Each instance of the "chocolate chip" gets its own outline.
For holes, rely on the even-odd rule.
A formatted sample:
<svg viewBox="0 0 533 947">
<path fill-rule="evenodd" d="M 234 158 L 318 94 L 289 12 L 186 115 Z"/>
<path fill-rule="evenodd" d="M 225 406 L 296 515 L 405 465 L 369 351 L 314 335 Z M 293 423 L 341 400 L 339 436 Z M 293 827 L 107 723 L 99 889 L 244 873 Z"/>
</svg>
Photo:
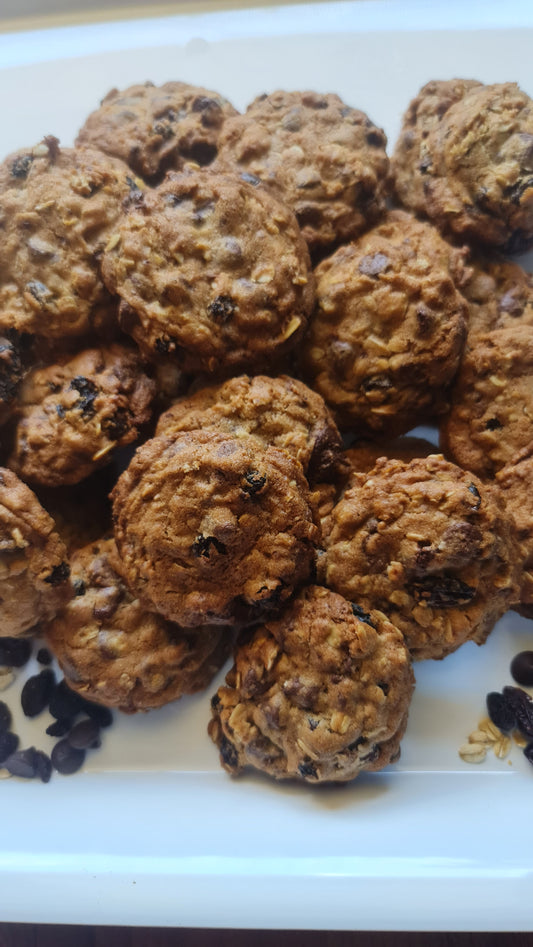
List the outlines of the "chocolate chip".
<svg viewBox="0 0 533 947">
<path fill-rule="evenodd" d="M 510 703 L 501 692 L 490 692 L 486 698 L 487 711 L 491 721 L 503 732 L 508 732 L 516 727 L 516 718 Z"/>
<path fill-rule="evenodd" d="M 85 750 L 91 748 L 96 748 L 101 745 L 100 734 L 100 729 L 96 721 L 89 719 L 79 722 L 72 728 L 67 737 L 68 743 L 75 749 Z"/>
<path fill-rule="evenodd" d="M 19 737 L 9 730 L 8 731 L 0 733 L 0 764 L 2 764 L 16 751 L 19 744 Z"/>
<path fill-rule="evenodd" d="M 26 716 L 31 718 L 39 715 L 49 705 L 55 686 L 55 677 L 54 672 L 50 669 L 45 669 L 38 674 L 29 678 L 25 683 L 21 693 L 21 703 L 23 711 Z"/>
<path fill-rule="evenodd" d="M 12 721 L 12 717 L 11 712 L 9 708 L 4 702 L 0 701 L 0 733 L 3 733 L 9 730 Z"/>
<path fill-rule="evenodd" d="M 228 295 L 218 295 L 216 299 L 209 304 L 207 308 L 209 314 L 216 323 L 225 324 L 232 318 L 237 308 L 235 301 Z"/>
<path fill-rule="evenodd" d="M 0 639 L 0 666 L 19 668 L 25 665 L 31 656 L 32 647 L 31 640 L 24 638 L 20 638 L 4 637 Z"/>
<path fill-rule="evenodd" d="M 56 744 L 53 749 L 51 755 L 52 766 L 62 775 L 71 775 L 78 771 L 84 763 L 86 754 L 85 750 L 75 748 L 70 745 L 67 739 L 63 739 Z"/>
<path fill-rule="evenodd" d="M 226 546 L 215 537 L 199 535 L 196 539 L 191 548 L 192 554 L 197 558 L 201 557 L 205 558 L 209 558 L 211 545 L 213 546 L 219 554 L 226 554 L 227 551 Z"/>
<path fill-rule="evenodd" d="M 533 651 L 522 651 L 513 658 L 510 668 L 511 674 L 514 680 L 519 684 L 526 686 L 533 686 Z"/>
</svg>

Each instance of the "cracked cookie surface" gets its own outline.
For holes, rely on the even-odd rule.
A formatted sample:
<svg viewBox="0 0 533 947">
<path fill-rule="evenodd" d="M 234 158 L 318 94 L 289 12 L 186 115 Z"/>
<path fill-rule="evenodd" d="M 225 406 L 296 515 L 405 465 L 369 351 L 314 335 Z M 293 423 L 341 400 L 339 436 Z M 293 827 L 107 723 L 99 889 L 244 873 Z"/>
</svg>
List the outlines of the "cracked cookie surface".
<svg viewBox="0 0 533 947">
<path fill-rule="evenodd" d="M 518 580 L 518 552 L 511 520 L 504 508 L 497 490 L 438 455 L 405 463 L 395 460 L 378 460 L 370 475 L 354 473 L 351 485 L 332 512 L 326 555 L 326 582 L 332 589 L 365 607 L 382 609 L 402 632 L 414 659 L 443 658 L 469 639 L 481 644 L 515 598 Z"/>
<path fill-rule="evenodd" d="M 296 778 L 310 783 L 353 780 L 361 771 L 376 771 L 398 759 L 414 683 L 410 659 L 401 634 L 380 611 L 366 612 L 325 588 L 312 585 L 299 594 L 278 619 L 267 621 L 237 647 L 234 666 L 212 700 L 213 718 L 208 729 L 220 752 L 222 764 L 232 775 L 252 766 L 278 779 Z"/>
</svg>

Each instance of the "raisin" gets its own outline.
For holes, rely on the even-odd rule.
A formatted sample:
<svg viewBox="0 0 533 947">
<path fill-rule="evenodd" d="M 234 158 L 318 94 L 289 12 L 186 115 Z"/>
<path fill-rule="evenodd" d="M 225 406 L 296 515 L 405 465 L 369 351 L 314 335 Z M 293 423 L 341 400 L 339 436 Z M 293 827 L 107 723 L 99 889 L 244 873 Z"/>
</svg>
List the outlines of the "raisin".
<svg viewBox="0 0 533 947">
<path fill-rule="evenodd" d="M 32 647 L 30 640 L 23 638 L 18 638 L 4 637 L 0 639 L 0 666 L 14 667 L 18 668 L 24 666 L 28 661 L 31 655 Z"/>
<path fill-rule="evenodd" d="M 112 711 L 107 707 L 93 702 L 80 696 L 81 706 L 81 711 L 85 713 L 93 721 L 101 728 L 107 728 L 113 723 L 113 716 Z"/>
<path fill-rule="evenodd" d="M 308 758 L 298 765 L 298 771 L 300 775 L 304 778 L 310 778 L 317 779 L 318 775 L 315 764 Z"/>
<path fill-rule="evenodd" d="M 378 131 L 370 131 L 366 136 L 366 142 L 372 147 L 384 147 L 384 142 L 383 135 Z"/>
<path fill-rule="evenodd" d="M 486 421 L 485 428 L 491 431 L 497 430 L 502 428 L 502 423 L 496 418 L 491 418 Z"/>
<path fill-rule="evenodd" d="M 378 390 L 384 391 L 388 390 L 392 387 L 392 383 L 386 375 L 378 375 L 374 376 L 369 376 L 362 381 L 362 386 L 365 391 L 374 391 Z"/>
<path fill-rule="evenodd" d="M 426 578 L 413 582 L 409 587 L 411 592 L 417 600 L 426 602 L 429 607 L 440 608 L 455 607 L 466 604 L 472 600 L 476 593 L 476 589 L 456 578 L 451 576 L 427 576 Z"/>
<path fill-rule="evenodd" d="M 521 733 L 529 739 L 533 739 L 533 702 L 527 693 L 520 688 L 509 686 L 503 687 L 503 694 L 516 718 L 516 724 Z"/>
<path fill-rule="evenodd" d="M 218 711 L 221 705 L 221 699 L 218 694 L 215 694 L 211 699 L 211 707 L 214 712 Z"/>
<path fill-rule="evenodd" d="M 487 711 L 492 722 L 503 732 L 508 732 L 516 727 L 516 718 L 510 703 L 501 692 L 491 692 L 486 696 Z"/>
<path fill-rule="evenodd" d="M 51 755 L 52 766 L 62 775 L 70 775 L 78 771 L 84 763 L 86 754 L 85 750 L 75 748 L 70 745 L 67 739 L 63 739 L 56 744 L 53 749 Z"/>
<path fill-rule="evenodd" d="M 38 663 L 48 666 L 52 663 L 53 657 L 50 651 L 47 648 L 43 647 L 38 650 L 36 657 Z"/>
<path fill-rule="evenodd" d="M 5 763 L 5 768 L 14 776 L 21 778 L 32 779 L 36 777 L 37 773 L 37 762 L 36 757 L 37 751 L 33 747 L 28 749 L 14 752 Z"/>
<path fill-rule="evenodd" d="M 48 783 L 50 780 L 52 772 L 52 765 L 50 757 L 45 753 L 34 748 L 30 748 L 34 751 L 34 762 L 36 773 L 43 783 Z"/>
<path fill-rule="evenodd" d="M 19 744 L 19 737 L 11 731 L 0 733 L 0 764 L 2 764 L 16 751 Z"/>
<path fill-rule="evenodd" d="M 471 492 L 477 501 L 474 507 L 475 510 L 478 510 L 481 504 L 481 497 L 475 485 L 472 482 L 468 487 L 469 492 Z"/>
<path fill-rule="evenodd" d="M 55 721 L 46 728 L 46 734 L 55 737 L 64 737 L 72 728 L 72 720 L 68 718 L 63 719 L 59 719 Z"/>
<path fill-rule="evenodd" d="M 123 437 L 129 431 L 131 420 L 131 415 L 129 410 L 125 408 L 117 408 L 113 415 L 102 422 L 102 429 L 107 436 L 112 440 L 118 440 Z"/>
<path fill-rule="evenodd" d="M 526 758 L 529 762 L 533 764 L 533 742 L 530 742 L 524 749 L 524 754 Z"/>
<path fill-rule="evenodd" d="M 252 469 L 246 472 L 244 479 L 245 483 L 242 488 L 244 492 L 252 496 L 260 492 L 266 484 L 267 478 L 265 475 L 261 475 L 258 470 Z"/>
<path fill-rule="evenodd" d="M 18 156 L 12 163 L 10 169 L 13 177 L 20 179 L 26 178 L 28 174 L 34 159 L 32 155 L 28 154 Z"/>
<path fill-rule="evenodd" d="M 374 628 L 376 627 L 371 618 L 371 615 L 362 608 L 362 607 L 355 603 L 351 603 L 351 608 L 354 615 L 357 618 L 361 621 L 368 624 Z"/>
<path fill-rule="evenodd" d="M 89 719 L 81 721 L 74 726 L 67 737 L 68 742 L 73 748 L 85 750 L 91 748 L 96 748 L 101 745 L 100 736 L 100 729 L 96 721 Z"/>
<path fill-rule="evenodd" d="M 9 708 L 4 702 L 0 701 L 0 734 L 5 732 L 9 730 L 12 721 L 12 717 L 11 712 Z"/>
<path fill-rule="evenodd" d="M 533 651 L 522 651 L 513 658 L 510 668 L 511 674 L 514 680 L 519 684 L 526 686 L 533 686 Z"/>
<path fill-rule="evenodd" d="M 37 675 L 30 677 L 25 683 L 21 695 L 21 703 L 24 714 L 28 717 L 34 717 L 39 715 L 49 705 L 55 686 L 55 676 L 53 670 L 47 669 L 42 671 Z"/>
<path fill-rule="evenodd" d="M 74 592 L 76 596 L 81 596 L 85 595 L 86 591 L 86 586 L 84 581 L 80 579 L 73 581 L 73 586 Z"/>
<path fill-rule="evenodd" d="M 162 338 L 157 338 L 155 341 L 155 348 L 158 354 L 163 355 L 168 355 L 171 350 L 171 344 L 170 340 L 166 340 Z"/>
<path fill-rule="evenodd" d="M 70 566 L 65 561 L 55 566 L 54 566 L 50 575 L 44 578 L 45 582 L 53 586 L 57 586 L 68 579 L 70 575 Z"/>
<path fill-rule="evenodd" d="M 83 376 L 77 376 L 70 382 L 69 390 L 74 390 L 78 392 L 79 397 L 75 407 L 80 410 L 84 418 L 88 418 L 93 416 L 95 412 L 94 401 L 98 393 L 98 389 L 94 382 Z"/>
<path fill-rule="evenodd" d="M 205 558 L 209 558 L 210 552 L 210 547 L 213 546 L 219 554 L 227 554 L 226 546 L 215 537 L 211 536 L 206 537 L 200 534 L 196 539 L 191 548 L 192 554 L 197 558 L 201 557 Z"/>
<path fill-rule="evenodd" d="M 69 688 L 64 679 L 58 683 L 50 700 L 49 709 L 51 715 L 58 720 L 63 720 L 67 718 L 74 718 L 83 708 L 83 699 Z"/>
<path fill-rule="evenodd" d="M 219 324 L 225 324 L 231 319 L 235 312 L 237 307 L 231 296 L 227 295 L 218 295 L 214 301 L 209 304 L 207 308 L 210 316 Z"/>
<path fill-rule="evenodd" d="M 227 766 L 232 769 L 236 769 L 238 766 L 238 754 L 234 745 L 224 736 L 221 739 L 219 748 L 222 761 Z"/>
</svg>

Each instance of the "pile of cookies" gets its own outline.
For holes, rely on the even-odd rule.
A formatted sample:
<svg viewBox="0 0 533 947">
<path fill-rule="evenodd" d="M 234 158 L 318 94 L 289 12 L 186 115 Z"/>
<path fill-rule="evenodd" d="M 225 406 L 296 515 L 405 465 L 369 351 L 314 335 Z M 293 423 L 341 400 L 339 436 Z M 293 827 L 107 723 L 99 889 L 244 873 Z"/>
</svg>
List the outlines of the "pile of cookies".
<svg viewBox="0 0 533 947">
<path fill-rule="evenodd" d="M 44 635 L 72 689 L 93 701 L 131 713 L 154 708 L 207 687 L 232 653 L 234 665 L 212 700 L 211 736 L 231 774 L 250 765 L 273 776 L 307 781 L 348 780 L 398 759 L 414 685 L 413 660 L 443 658 L 469 639 L 480 644 L 509 607 L 533 614 L 533 507 L 528 486 L 533 456 L 533 281 L 502 254 L 533 246 L 533 102 L 515 85 L 455 80 L 428 83 L 410 105 L 391 161 L 384 132 L 334 94 L 278 92 L 258 97 L 242 115 L 217 93 L 176 82 L 112 91 L 86 121 L 73 148 L 62 148 L 54 136 L 6 158 L 0 168 L 0 547 L 2 635 Z M 420 423 L 440 426 L 442 452 L 406 433 Z"/>
</svg>

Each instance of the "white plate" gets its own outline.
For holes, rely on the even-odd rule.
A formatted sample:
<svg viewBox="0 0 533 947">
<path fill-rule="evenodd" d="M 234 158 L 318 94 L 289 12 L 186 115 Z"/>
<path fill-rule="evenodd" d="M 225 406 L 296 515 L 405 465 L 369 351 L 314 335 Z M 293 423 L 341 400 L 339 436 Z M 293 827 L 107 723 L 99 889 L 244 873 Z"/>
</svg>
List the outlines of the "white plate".
<svg viewBox="0 0 533 947">
<path fill-rule="evenodd" d="M 216 751 L 205 734 L 209 701 L 202 695 L 140 718 L 122 718 L 105 736 L 104 747 L 89 759 L 85 771 L 69 779 L 56 775 L 48 786 L 9 779 L 1 784 L 0 920 L 13 921 L 223 927 L 407 930 L 531 930 L 533 895 L 533 771 L 516 747 L 508 761 L 491 757 L 479 767 L 462 763 L 456 751 L 482 715 L 485 694 L 510 682 L 509 661 L 516 651 L 533 647 L 533 624 L 510 612 L 481 649 L 469 644 L 440 664 L 427 662 L 416 666 L 417 686 L 400 765 L 345 787 L 318 789 L 277 784 L 253 775 L 233 781 L 219 768 Z M 157 83 L 177 78 L 220 90 L 242 108 L 259 92 L 281 87 L 335 91 L 383 125 L 393 142 L 407 102 L 427 79 L 466 76 L 489 82 L 515 80 L 533 95 L 533 10 L 529 2 L 432 3 L 360 1 L 178 16 L 0 36 L 0 153 L 31 144 L 50 132 L 69 145 L 86 115 L 110 87 L 151 79 Z M 16 721 L 25 741 L 44 746 L 42 720 L 32 724 Z"/>
</svg>

